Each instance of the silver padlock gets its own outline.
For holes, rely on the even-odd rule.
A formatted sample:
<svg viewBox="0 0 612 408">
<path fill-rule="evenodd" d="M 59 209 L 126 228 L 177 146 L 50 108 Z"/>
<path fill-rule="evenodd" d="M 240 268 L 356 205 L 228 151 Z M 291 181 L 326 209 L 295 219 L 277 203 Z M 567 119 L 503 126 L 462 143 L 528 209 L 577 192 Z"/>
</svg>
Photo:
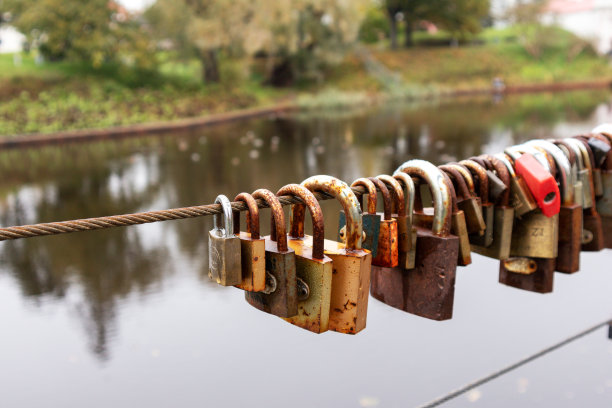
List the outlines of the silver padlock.
<svg viewBox="0 0 612 408">
<path fill-rule="evenodd" d="M 233 233 L 233 217 L 231 205 L 229 200 L 225 195 L 220 195 L 215 199 L 215 204 L 221 204 L 224 213 L 214 215 L 214 227 L 209 233 L 209 242 L 208 246 L 209 260 L 209 278 L 221 285 L 226 286 L 239 285 L 242 281 L 241 254 L 241 243 L 239 237 Z"/>
</svg>

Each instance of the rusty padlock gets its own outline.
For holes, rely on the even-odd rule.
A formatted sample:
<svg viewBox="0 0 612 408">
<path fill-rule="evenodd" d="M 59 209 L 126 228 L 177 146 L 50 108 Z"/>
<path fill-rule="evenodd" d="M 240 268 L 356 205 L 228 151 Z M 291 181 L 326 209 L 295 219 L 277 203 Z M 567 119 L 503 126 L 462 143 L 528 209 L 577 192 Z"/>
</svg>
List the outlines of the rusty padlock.
<svg viewBox="0 0 612 408">
<path fill-rule="evenodd" d="M 413 314 L 435 320 L 446 320 L 452 318 L 456 269 L 459 250 L 459 238 L 450 234 L 451 226 L 451 195 L 443 174 L 437 167 L 430 163 L 422 160 L 413 160 L 403 163 L 395 172 L 403 172 L 426 182 L 429 186 L 434 208 L 434 216 L 431 229 L 417 227 L 417 248 L 416 265 L 413 270 L 405 272 L 403 278 L 404 304 L 403 310 Z"/>
<path fill-rule="evenodd" d="M 380 231 L 378 241 L 377 255 L 372 258 L 372 265 L 387 267 L 394 267 L 398 265 L 398 231 L 397 220 L 392 217 L 392 208 L 393 206 L 390 192 L 384 183 L 376 178 L 372 177 L 369 179 L 381 193 L 383 200 L 383 213 L 377 213 L 381 218 Z"/>
<path fill-rule="evenodd" d="M 491 245 L 493 241 L 494 221 L 494 206 L 489 200 L 489 179 L 486 172 L 486 168 L 472 160 L 464 160 L 458 163 L 466 167 L 467 167 L 478 185 L 479 193 L 478 195 L 481 200 L 482 213 L 485 221 L 486 228 L 483 234 L 469 234 L 469 240 L 472 245 L 477 245 L 487 247 Z"/>
<path fill-rule="evenodd" d="M 223 214 L 216 214 L 214 217 L 214 227 L 209 233 L 208 249 L 209 259 L 209 270 L 208 275 L 210 279 L 224 286 L 231 286 L 240 284 L 242 280 L 241 257 L 241 246 L 240 239 L 234 234 L 233 227 L 233 213 L 229 199 L 223 195 L 218 195 L 214 203 L 222 206 Z"/>
<path fill-rule="evenodd" d="M 270 190 L 260 189 L 253 192 L 253 197 L 264 200 L 270 207 L 272 215 L 271 220 L 271 235 L 264 237 L 266 250 L 265 259 L 267 283 L 265 291 L 259 292 L 245 292 L 245 298 L 248 303 L 260 310 L 281 317 L 292 317 L 298 313 L 298 288 L 294 250 L 288 247 L 286 231 L 286 225 L 282 206 L 278 199 Z"/>
<path fill-rule="evenodd" d="M 240 232 L 240 213 L 236 211 L 233 214 L 234 219 L 233 232 L 240 239 L 241 251 L 242 282 L 235 287 L 248 291 L 259 292 L 265 290 L 266 282 L 265 255 L 265 240 L 260 237 L 259 218 L 259 210 L 255 198 L 247 193 L 241 193 L 235 197 L 234 201 L 241 201 L 247 204 L 248 210 L 246 216 L 247 232 Z"/>
<path fill-rule="evenodd" d="M 582 250 L 587 252 L 600 251 L 605 248 L 602 220 L 596 208 L 595 194 L 595 190 L 593 182 L 593 167 L 591 163 L 591 158 L 586 143 L 580 140 L 572 138 L 569 138 L 564 140 L 572 146 L 581 157 L 584 168 L 578 172 L 582 177 L 585 200 L 583 204 L 583 226 L 584 232 Z"/>
<path fill-rule="evenodd" d="M 369 287 L 372 256 L 370 252 L 361 248 L 362 238 L 362 215 L 359 201 L 349 186 L 341 180 L 328 176 L 313 176 L 302 182 L 303 186 L 314 192 L 319 191 L 332 195 L 341 203 L 346 217 L 346 244 L 334 241 L 324 240 L 325 254 L 331 258 L 333 262 L 332 289 L 330 311 L 329 329 L 343 333 L 354 334 L 364 329 L 366 325 Z"/>
<path fill-rule="evenodd" d="M 311 191 L 297 184 L 290 184 L 283 187 L 277 192 L 277 196 L 292 196 L 300 198 L 304 204 L 295 204 L 291 206 L 288 246 L 295 251 L 295 260 L 298 283 L 298 311 L 296 315 L 285 320 L 297 326 L 316 333 L 321 333 L 328 330 L 331 299 L 332 277 L 332 259 L 324 255 L 324 219 L 319 203 Z M 312 242 L 312 246 L 306 245 L 306 236 L 304 230 L 306 206 L 311 214 L 313 237 L 308 237 Z"/>
<path fill-rule="evenodd" d="M 509 187 L 511 183 L 510 174 L 506 166 L 503 162 L 492 156 L 487 155 L 481 157 L 487 167 L 495 171 L 496 176 L 506 187 L 496 201 L 494 207 L 494 216 L 493 239 L 492 244 L 488 247 L 472 245 L 472 250 L 477 253 L 495 259 L 504 260 L 510 257 L 511 242 L 514 220 L 514 208 L 510 206 L 510 191 Z"/>
<path fill-rule="evenodd" d="M 484 233 L 486 226 L 482 212 L 481 201 L 476 197 L 473 184 L 473 180 L 469 170 L 459 165 L 448 164 L 448 165 L 438 166 L 452 178 L 457 198 L 457 207 L 464 212 L 468 234 L 477 234 Z M 472 183 L 472 190 L 468 186 L 467 178 Z"/>
<path fill-rule="evenodd" d="M 370 251 L 373 258 L 377 256 L 378 245 L 378 241 L 380 234 L 381 222 L 381 218 L 377 213 L 377 194 L 375 185 L 371 181 L 366 178 L 359 178 L 352 183 L 351 187 L 361 186 L 367 189 L 368 201 L 367 212 L 363 212 L 362 217 L 363 235 L 362 244 L 362 248 Z M 344 242 L 346 238 L 346 217 L 343 211 L 341 211 L 339 221 L 338 237 L 340 242 Z M 363 195 L 358 197 L 360 205 L 363 209 Z"/>
<path fill-rule="evenodd" d="M 547 141 L 539 140 L 529 141 L 528 144 L 542 148 L 554 159 L 558 171 L 557 176 L 560 186 L 561 195 L 562 199 L 559 216 L 559 229 L 558 252 L 556 263 L 556 271 L 564 273 L 576 273 L 580 268 L 580 256 L 582 237 L 582 207 L 575 203 L 574 193 L 574 189 L 571 183 L 571 164 L 564 152 L 555 145 Z"/>
<path fill-rule="evenodd" d="M 602 228 L 604 232 L 604 244 L 605 248 L 612 248 L 612 151 L 611 149 L 603 163 L 601 171 L 602 173 L 603 195 L 597 200 L 596 205 L 597 210 L 601 217 L 602 224 Z M 608 124 L 608 127 L 601 126 L 595 129 L 600 129 L 598 133 L 599 133 L 608 140 L 612 146 L 612 129 L 610 129 Z"/>
<path fill-rule="evenodd" d="M 586 151 L 589 157 L 589 161 L 591 166 L 591 175 L 593 182 L 593 189 L 595 197 L 599 197 L 603 195 L 603 186 L 600 168 L 598 167 L 597 163 L 596 156 L 592 149 L 592 146 L 588 143 L 589 139 L 588 135 L 580 135 L 572 138 L 577 140 L 583 144 Z"/>
<path fill-rule="evenodd" d="M 401 235 L 398 249 L 399 251 L 399 266 L 403 266 L 404 269 L 412 269 L 415 267 L 417 231 L 414 225 L 413 220 L 415 193 L 415 188 L 414 183 L 411 177 L 405 173 L 397 173 L 393 175 L 393 179 L 398 180 L 406 189 L 406 205 L 404 206 L 407 220 L 408 240 L 408 244 L 402 244 Z M 400 234 L 400 230 L 398 228 L 398 234 Z M 398 209 L 398 213 L 402 210 Z"/>
</svg>

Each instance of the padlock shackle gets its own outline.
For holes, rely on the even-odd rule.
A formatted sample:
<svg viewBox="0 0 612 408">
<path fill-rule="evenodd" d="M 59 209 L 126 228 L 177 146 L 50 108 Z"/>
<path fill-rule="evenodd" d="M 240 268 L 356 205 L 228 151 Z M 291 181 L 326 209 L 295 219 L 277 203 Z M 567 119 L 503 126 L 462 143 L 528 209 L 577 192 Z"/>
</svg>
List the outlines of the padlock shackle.
<svg viewBox="0 0 612 408">
<path fill-rule="evenodd" d="M 342 206 L 346 217 L 346 248 L 352 250 L 360 250 L 362 247 L 362 234 L 363 230 L 362 223 L 362 214 L 361 207 L 357 198 L 350 187 L 344 182 L 334 177 L 323 175 L 316 175 L 305 180 L 300 184 L 313 192 L 318 191 L 326 193 L 336 198 Z"/>
<path fill-rule="evenodd" d="M 225 195 L 218 195 L 215 200 L 214 204 L 220 204 L 222 208 L 223 214 L 215 214 L 213 222 L 214 228 L 223 230 L 223 238 L 231 238 L 233 235 L 233 213 L 230 201 Z M 222 222 L 223 224 L 223 228 L 219 227 Z"/>
<path fill-rule="evenodd" d="M 388 189 L 384 183 L 376 178 L 372 177 L 367 178 L 372 182 L 381 193 L 383 200 L 383 217 L 386 222 L 392 220 L 392 202 L 390 193 Z"/>
<path fill-rule="evenodd" d="M 548 141 L 554 144 L 562 150 L 566 157 L 569 161 L 572 167 L 576 165 L 577 167 L 577 162 L 576 164 L 577 159 L 576 154 L 573 148 L 567 143 L 563 140 L 554 140 L 550 139 Z"/>
<path fill-rule="evenodd" d="M 516 173 L 512 163 L 506 154 L 502 153 L 499 153 L 494 155 L 494 157 L 501 161 L 505 166 L 511 178 L 515 178 L 516 177 Z"/>
<path fill-rule="evenodd" d="M 591 148 L 588 143 L 588 140 L 583 136 L 576 136 L 572 139 L 577 140 L 583 155 L 587 158 L 585 161 L 585 165 L 587 165 L 592 173 L 596 168 L 596 163 L 594 154 Z"/>
<path fill-rule="evenodd" d="M 270 191 L 266 189 L 258 189 L 252 194 L 254 198 L 261 199 L 265 201 L 270 207 L 272 216 L 271 219 L 271 228 L 270 239 L 277 242 L 277 248 L 279 252 L 287 252 L 288 248 L 286 231 L 286 227 L 282 205 L 276 196 Z"/>
<path fill-rule="evenodd" d="M 480 157 L 487 162 L 491 168 L 491 169 L 495 171 L 498 177 L 506 187 L 506 189 L 501 195 L 498 201 L 502 207 L 508 207 L 510 203 L 510 192 L 511 178 L 510 173 L 507 168 L 502 161 L 491 155 L 487 155 L 485 154 Z"/>
<path fill-rule="evenodd" d="M 406 190 L 407 205 L 406 208 L 406 216 L 408 217 L 409 223 L 411 226 L 413 223 L 414 203 L 415 199 L 415 187 L 414 182 L 410 176 L 405 173 L 402 172 L 393 174 L 393 178 L 401 182 L 405 186 Z"/>
<path fill-rule="evenodd" d="M 444 180 L 444 176 L 441 170 L 431 163 L 423 160 L 410 160 L 399 166 L 395 173 L 406 173 L 411 176 L 425 181 L 429 185 L 434 207 L 434 216 L 432 226 L 432 231 L 435 235 L 442 236 L 449 236 L 451 227 L 451 210 L 452 200 L 449 189 Z"/>
<path fill-rule="evenodd" d="M 299 198 L 304 204 L 295 204 L 291 206 L 290 227 L 290 236 L 296 238 L 301 238 L 305 236 L 304 230 L 305 218 L 305 207 L 308 207 L 312 219 L 313 239 L 312 258 L 321 260 L 324 259 L 324 222 L 323 213 L 318 201 L 312 192 L 303 186 L 296 184 L 289 184 L 284 186 L 277 192 L 277 196 L 289 195 Z"/>
<path fill-rule="evenodd" d="M 246 217 L 247 227 L 247 232 L 251 234 L 251 239 L 260 239 L 259 209 L 256 201 L 254 197 L 247 193 L 243 192 L 234 197 L 234 201 L 241 201 L 246 203 L 248 209 Z M 233 231 L 236 235 L 240 233 L 240 212 L 234 210 L 233 215 L 234 220 Z"/>
<path fill-rule="evenodd" d="M 591 156 L 592 152 L 590 152 L 590 147 L 589 149 L 585 142 L 584 144 L 580 139 L 572 138 L 567 140 L 572 142 L 569 143 L 573 143 L 580 152 L 582 157 L 584 168 L 589 170 L 589 171 L 592 176 L 593 165 L 593 161 L 592 163 Z"/>
<path fill-rule="evenodd" d="M 452 214 L 455 214 L 459 212 L 456 191 L 452 181 L 450 177 L 446 172 L 443 171 L 441 172 L 444 178 L 444 181 L 448 187 L 451 198 L 451 208 Z"/>
<path fill-rule="evenodd" d="M 376 214 L 377 210 L 377 190 L 375 185 L 372 181 L 367 178 L 357 178 L 351 185 L 351 187 L 355 187 L 360 186 L 366 188 L 368 196 L 367 207 L 367 214 Z M 363 195 L 358 197 L 359 202 L 363 209 Z"/>
<path fill-rule="evenodd" d="M 472 160 L 463 160 L 458 163 L 464 166 L 474 175 L 478 178 L 479 184 L 479 196 L 483 205 L 489 204 L 489 182 L 485 167 Z"/>
<path fill-rule="evenodd" d="M 540 151 L 530 146 L 519 145 L 517 146 L 512 146 L 505 149 L 504 152 L 510 156 L 515 161 L 524 153 L 528 153 L 532 155 L 548 172 L 552 174 L 549 161 L 547 157 Z"/>
<path fill-rule="evenodd" d="M 564 144 L 573 150 L 576 157 L 576 162 L 578 167 L 578 171 L 582 171 L 587 169 L 580 145 L 580 143 L 576 140 L 571 138 L 563 139 Z"/>
<path fill-rule="evenodd" d="M 599 125 L 592 130 L 591 133 L 596 133 L 603 134 L 608 137 L 609 137 L 612 143 L 612 124 L 606 123 Z"/>
<path fill-rule="evenodd" d="M 545 150 L 551 155 L 555 162 L 558 170 L 558 176 L 561 187 L 562 199 L 562 203 L 565 205 L 571 205 L 575 203 L 574 190 L 573 186 L 570 186 L 571 168 L 571 163 L 561 149 L 554 144 L 550 142 L 542 140 L 534 140 L 527 142 L 527 144 L 540 147 Z"/>
<path fill-rule="evenodd" d="M 457 198 L 461 197 L 462 199 L 466 200 L 472 198 L 464 178 L 460 172 L 455 168 L 449 165 L 443 165 L 438 167 L 449 176 L 451 177 Z"/>
<path fill-rule="evenodd" d="M 402 186 L 399 181 L 391 176 L 387 175 L 379 175 L 375 177 L 380 180 L 386 185 L 391 188 L 389 190 L 394 200 L 398 216 L 402 217 L 406 216 L 405 199 L 403 190 Z"/>
<path fill-rule="evenodd" d="M 470 194 L 470 198 L 477 198 L 474 182 L 471 172 L 464 166 L 460 164 L 456 163 L 452 163 L 445 165 L 453 168 L 459 172 L 462 176 L 466 184 Z"/>
</svg>

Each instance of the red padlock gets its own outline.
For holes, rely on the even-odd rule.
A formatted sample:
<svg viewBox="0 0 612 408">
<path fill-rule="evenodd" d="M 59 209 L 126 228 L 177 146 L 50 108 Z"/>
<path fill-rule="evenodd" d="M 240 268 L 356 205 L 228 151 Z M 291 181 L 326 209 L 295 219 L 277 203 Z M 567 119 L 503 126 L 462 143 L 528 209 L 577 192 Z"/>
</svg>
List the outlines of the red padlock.
<svg viewBox="0 0 612 408">
<path fill-rule="evenodd" d="M 560 190 L 553 176 L 529 153 L 523 153 L 520 157 L 515 160 L 515 167 L 516 173 L 524 179 L 542 211 L 542 213 L 548 217 L 552 217 L 560 212 Z"/>
</svg>

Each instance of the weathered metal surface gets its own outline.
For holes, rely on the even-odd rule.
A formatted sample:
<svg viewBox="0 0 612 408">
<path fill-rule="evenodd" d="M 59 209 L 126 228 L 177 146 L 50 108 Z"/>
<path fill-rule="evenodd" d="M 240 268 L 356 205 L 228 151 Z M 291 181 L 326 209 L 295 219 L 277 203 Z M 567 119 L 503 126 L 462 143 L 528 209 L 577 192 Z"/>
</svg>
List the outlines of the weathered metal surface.
<svg viewBox="0 0 612 408">
<path fill-rule="evenodd" d="M 373 183 L 380 192 L 383 198 L 383 205 L 384 213 L 378 213 L 381 220 L 377 251 L 376 255 L 372 258 L 372 265 L 387 267 L 393 267 L 397 266 L 399 261 L 398 246 L 398 228 L 396 219 L 392 219 L 392 204 L 391 195 L 384 182 L 375 178 L 368 179 Z"/>
<path fill-rule="evenodd" d="M 361 178 L 354 181 L 351 186 L 353 187 L 360 186 L 366 188 L 368 197 L 367 200 L 367 211 L 362 212 L 362 227 L 363 233 L 362 248 L 370 251 L 373 257 L 377 256 L 378 245 L 378 241 L 380 234 L 380 228 L 381 220 L 376 211 L 377 205 L 377 194 L 375 185 L 368 178 Z M 343 227 L 345 226 L 346 218 L 343 210 L 340 214 L 338 233 L 339 241 L 343 241 L 346 239 L 342 234 Z M 363 195 L 358 198 L 361 207 L 363 208 Z"/>
<path fill-rule="evenodd" d="M 531 258 L 509 258 L 502 261 L 503 267 L 509 272 L 526 275 L 534 274 L 537 270 L 537 264 L 535 260 Z"/>
<path fill-rule="evenodd" d="M 298 310 L 296 315 L 285 319 L 290 323 L 316 333 L 321 333 L 328 330 L 332 279 L 332 260 L 324 255 L 324 225 L 323 214 L 318 202 L 312 193 L 304 187 L 296 184 L 290 184 L 283 187 L 276 194 L 280 196 L 285 195 L 299 197 L 305 204 L 296 204 L 291 206 L 291 225 L 288 246 L 295 251 L 296 271 L 298 282 L 303 281 L 308 291 L 301 296 L 298 286 Z M 307 207 L 311 216 L 313 229 L 312 247 L 305 244 L 304 224 L 305 220 L 305 207 Z"/>
<path fill-rule="evenodd" d="M 301 184 L 312 191 L 320 191 L 334 196 L 341 204 L 347 217 L 346 230 L 346 245 L 335 241 L 324 240 L 325 254 L 333 260 L 332 278 L 332 286 L 330 302 L 329 330 L 350 334 L 355 334 L 362 330 L 366 327 L 368 299 L 368 294 L 370 283 L 370 273 L 372 257 L 371 253 L 361 248 L 362 238 L 361 209 L 357 199 L 348 185 L 340 180 L 327 176 L 313 176 Z M 305 238 L 306 245 L 311 245 L 312 239 Z"/>
<path fill-rule="evenodd" d="M 559 235 L 558 222 L 559 216 L 558 214 L 552 217 L 547 217 L 537 210 L 527 214 L 515 222 L 512 233 L 511 248 L 511 256 L 520 257 L 547 258 L 556 258 L 558 254 L 558 240 Z"/>
<path fill-rule="evenodd" d="M 595 252 L 600 251 L 605 248 L 603 226 L 601 217 L 594 207 L 583 211 L 583 229 L 592 235 L 592 239 L 588 242 L 582 244 L 581 250 L 587 252 Z"/>
<path fill-rule="evenodd" d="M 485 231 L 486 227 L 482 212 L 480 200 L 476 196 L 472 196 L 470 192 L 464 177 L 457 169 L 457 167 L 449 165 L 439 166 L 439 168 L 448 174 L 452 179 L 456 194 L 458 208 L 465 214 L 465 219 L 467 231 L 471 234 L 474 233 L 479 234 Z"/>
<path fill-rule="evenodd" d="M 272 214 L 272 227 L 270 236 L 264 237 L 266 254 L 265 258 L 266 272 L 272 275 L 276 281 L 276 290 L 269 294 L 262 292 L 245 292 L 245 297 L 248 303 L 262 311 L 281 317 L 291 317 L 296 315 L 298 311 L 297 304 L 297 277 L 294 251 L 288 247 L 284 215 L 282 207 L 276 196 L 268 190 L 262 189 L 253 192 L 253 197 L 263 199 L 270 206 Z"/>
<path fill-rule="evenodd" d="M 478 196 L 481 201 L 482 214 L 485 222 L 486 227 L 484 233 L 469 234 L 469 240 L 471 244 L 486 247 L 491 245 L 493 241 L 494 221 L 494 206 L 489 200 L 489 180 L 486 172 L 486 168 L 479 164 L 473 160 L 464 160 L 459 163 L 467 168 L 478 183 Z"/>
<path fill-rule="evenodd" d="M 224 286 L 231 286 L 240 284 L 242 280 L 241 259 L 241 246 L 240 239 L 233 232 L 233 216 L 229 199 L 223 195 L 219 195 L 215 200 L 215 204 L 221 204 L 223 208 L 223 215 L 215 215 L 214 220 L 214 227 L 209 233 L 208 249 L 209 259 L 209 266 L 208 275 L 210 279 Z"/>
<path fill-rule="evenodd" d="M 407 204 L 404 208 L 405 216 L 400 215 L 402 210 L 398 209 L 398 238 L 399 266 L 403 265 L 404 269 L 411 269 L 415 267 L 416 247 L 416 230 L 413 225 L 413 220 L 415 193 L 414 183 L 411 177 L 405 173 L 398 173 L 393 175 L 393 179 L 397 180 L 406 187 L 406 200 Z M 405 218 L 405 224 L 403 221 Z"/>
<path fill-rule="evenodd" d="M 582 240 L 582 234 L 583 214 L 582 207 L 576 204 L 566 205 L 561 206 L 559 217 L 559 231 L 558 254 L 556 265 L 556 271 L 564 273 L 574 273 L 580 270 L 580 255 Z"/>
<path fill-rule="evenodd" d="M 234 201 L 241 201 L 247 203 L 248 209 L 246 216 L 247 222 L 247 232 L 240 232 L 240 216 L 239 212 L 233 212 L 234 224 L 234 232 L 240 240 L 241 248 L 240 252 L 241 256 L 242 282 L 235 287 L 248 291 L 259 292 L 264 290 L 266 285 L 265 254 L 265 240 L 260 237 L 259 224 L 259 210 L 254 197 L 247 193 L 242 193 L 237 195 Z"/>
<path fill-rule="evenodd" d="M 505 268 L 504 262 L 500 262 L 499 282 L 505 285 L 520 289 L 538 293 L 549 293 L 553 291 L 555 259 L 551 259 L 531 258 L 536 264 L 536 271 L 530 274 L 517 273 L 511 272 Z"/>
<path fill-rule="evenodd" d="M 410 271 L 406 271 L 401 268 L 388 268 L 373 266 L 372 265 L 370 294 L 376 299 L 390 306 L 404 311 L 405 305 L 405 298 L 404 275 L 411 272 Z"/>
</svg>

